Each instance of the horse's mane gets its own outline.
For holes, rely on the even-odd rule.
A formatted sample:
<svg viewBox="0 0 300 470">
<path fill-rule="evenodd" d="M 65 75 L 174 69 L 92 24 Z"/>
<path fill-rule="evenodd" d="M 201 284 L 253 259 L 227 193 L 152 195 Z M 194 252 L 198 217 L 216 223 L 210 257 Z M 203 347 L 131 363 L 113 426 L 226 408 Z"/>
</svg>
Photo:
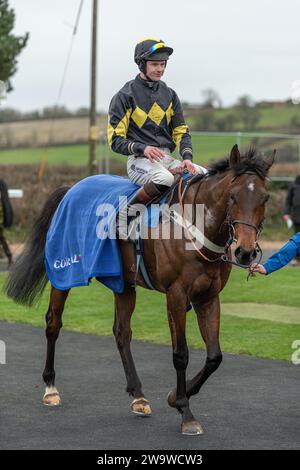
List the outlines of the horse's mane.
<svg viewBox="0 0 300 470">
<path fill-rule="evenodd" d="M 256 149 L 252 147 L 245 153 L 241 156 L 241 160 L 235 165 L 231 169 L 229 162 L 229 158 L 227 158 L 214 162 L 209 166 L 207 176 L 211 176 L 224 173 L 230 169 L 234 170 L 234 175 L 237 176 L 248 172 L 257 174 L 264 179 L 267 175 L 268 168 L 266 166 L 263 158 L 257 154 Z"/>
</svg>

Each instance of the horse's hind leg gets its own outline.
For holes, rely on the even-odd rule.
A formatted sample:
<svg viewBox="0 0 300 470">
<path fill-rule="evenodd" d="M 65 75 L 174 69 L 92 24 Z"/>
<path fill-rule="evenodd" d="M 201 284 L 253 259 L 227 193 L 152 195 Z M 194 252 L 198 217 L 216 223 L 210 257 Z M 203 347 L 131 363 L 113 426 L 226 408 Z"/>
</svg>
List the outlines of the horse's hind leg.
<svg viewBox="0 0 300 470">
<path fill-rule="evenodd" d="M 51 292 L 49 306 L 46 315 L 46 325 L 47 351 L 45 368 L 43 374 L 43 379 L 46 385 L 46 390 L 43 399 L 43 403 L 46 405 L 55 406 L 61 404 L 60 396 L 58 391 L 55 386 L 55 372 L 54 368 L 55 346 L 62 324 L 61 320 L 66 299 L 68 295 L 69 291 L 61 291 L 52 287 Z"/>
<path fill-rule="evenodd" d="M 151 413 L 151 408 L 142 391 L 142 386 L 139 378 L 137 374 L 130 347 L 132 332 L 130 325 L 131 317 L 135 307 L 136 295 L 135 289 L 130 286 L 126 286 L 124 292 L 120 294 L 115 293 L 115 319 L 113 329 L 117 345 L 122 361 L 127 381 L 127 388 L 126 390 L 134 399 L 131 405 L 131 410 L 136 413 L 142 416 L 149 416 Z"/>
</svg>

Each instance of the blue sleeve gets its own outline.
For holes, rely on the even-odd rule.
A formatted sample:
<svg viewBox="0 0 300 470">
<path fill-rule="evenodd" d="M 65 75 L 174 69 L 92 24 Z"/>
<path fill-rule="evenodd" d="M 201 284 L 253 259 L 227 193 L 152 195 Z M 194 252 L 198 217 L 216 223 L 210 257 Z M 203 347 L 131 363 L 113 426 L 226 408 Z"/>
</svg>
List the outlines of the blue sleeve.
<svg viewBox="0 0 300 470">
<path fill-rule="evenodd" d="M 300 232 L 299 232 L 289 240 L 289 242 L 284 245 L 280 250 L 275 253 L 263 264 L 268 274 L 269 274 L 283 267 L 289 263 L 294 257 L 300 255 Z"/>
</svg>

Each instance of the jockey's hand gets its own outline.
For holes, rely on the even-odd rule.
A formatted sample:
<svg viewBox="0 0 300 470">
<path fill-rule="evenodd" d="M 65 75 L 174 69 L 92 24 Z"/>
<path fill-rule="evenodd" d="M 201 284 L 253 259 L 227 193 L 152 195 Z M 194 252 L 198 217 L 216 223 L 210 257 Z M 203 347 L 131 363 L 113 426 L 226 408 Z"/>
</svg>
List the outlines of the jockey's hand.
<svg viewBox="0 0 300 470">
<path fill-rule="evenodd" d="M 258 272 L 259 273 L 265 275 L 267 274 L 267 272 L 263 265 L 257 263 L 253 263 L 249 268 L 249 271 L 251 275 L 255 275 L 254 273 Z"/>
<path fill-rule="evenodd" d="M 162 160 L 163 159 L 165 155 L 163 151 L 159 148 L 151 146 L 147 146 L 144 151 L 144 156 L 150 160 L 151 162 L 158 161 Z"/>
<path fill-rule="evenodd" d="M 186 159 L 181 162 L 181 166 L 180 167 L 182 171 L 182 172 L 186 169 L 187 169 L 189 173 L 194 174 L 192 175 L 196 174 L 196 169 L 192 162 L 190 160 Z"/>
<path fill-rule="evenodd" d="M 288 214 L 284 214 L 283 216 L 283 220 L 286 222 L 290 219 L 290 215 Z"/>
</svg>

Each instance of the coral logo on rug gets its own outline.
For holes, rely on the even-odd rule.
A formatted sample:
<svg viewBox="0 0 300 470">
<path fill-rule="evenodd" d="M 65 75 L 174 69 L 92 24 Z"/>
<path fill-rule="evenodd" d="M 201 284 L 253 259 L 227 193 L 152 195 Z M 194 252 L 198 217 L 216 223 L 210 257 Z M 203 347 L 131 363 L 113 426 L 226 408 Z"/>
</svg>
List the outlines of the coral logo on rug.
<svg viewBox="0 0 300 470">
<path fill-rule="evenodd" d="M 80 263 L 81 259 L 81 255 L 79 254 L 75 254 L 70 257 L 68 257 L 61 259 L 56 259 L 54 263 L 54 268 L 57 269 L 64 269 L 74 264 L 79 263 Z"/>
</svg>

